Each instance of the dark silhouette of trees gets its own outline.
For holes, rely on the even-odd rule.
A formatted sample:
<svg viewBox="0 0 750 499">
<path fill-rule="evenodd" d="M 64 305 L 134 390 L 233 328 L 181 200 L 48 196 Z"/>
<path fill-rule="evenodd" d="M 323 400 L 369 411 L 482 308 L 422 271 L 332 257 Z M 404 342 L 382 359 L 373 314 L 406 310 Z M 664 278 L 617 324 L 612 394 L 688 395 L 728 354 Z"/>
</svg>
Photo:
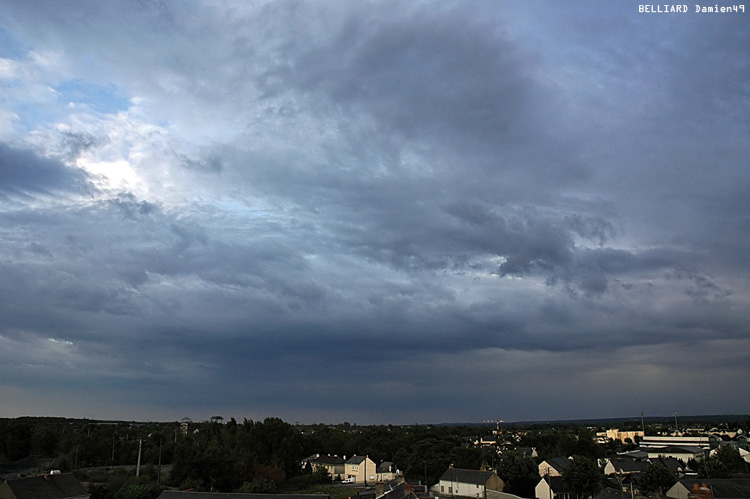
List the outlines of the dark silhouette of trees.
<svg viewBox="0 0 750 499">
<path fill-rule="evenodd" d="M 604 450 L 595 443 L 593 434 L 588 428 L 574 425 L 568 425 L 552 428 L 539 428 L 535 431 L 526 433 L 519 443 L 519 447 L 535 447 L 541 460 L 553 457 L 579 455 L 594 458 L 604 457 Z"/>
<path fill-rule="evenodd" d="M 540 480 L 537 464 L 532 458 L 516 451 L 509 451 L 501 454 L 497 467 L 497 474 L 505 483 L 504 491 L 521 497 L 534 497 L 535 491 L 535 487 Z"/>
<path fill-rule="evenodd" d="M 726 469 L 730 473 L 747 472 L 747 464 L 741 456 L 738 449 L 729 445 L 720 445 L 716 450 L 715 457 Z"/>
<path fill-rule="evenodd" d="M 656 461 L 648 465 L 641 475 L 641 481 L 640 486 L 641 492 L 645 494 L 653 492 L 658 492 L 661 497 L 676 481 L 674 474 L 662 462 Z"/>
<path fill-rule="evenodd" d="M 0 469 L 8 469 L 17 461 L 27 467 L 53 460 L 55 469 L 85 473 L 82 468 L 128 465 L 131 471 L 111 479 L 106 476 L 88 477 L 82 481 L 92 484 L 92 499 L 115 499 L 118 492 L 126 499 L 152 494 L 162 486 L 169 486 L 226 492 L 248 491 L 265 493 L 295 491 L 330 482 L 334 476 L 302 469 L 301 459 L 316 453 L 346 457 L 366 455 L 377 464 L 390 460 L 410 479 L 435 484 L 451 464 L 456 468 L 479 469 L 485 467 L 495 468 L 506 484 L 505 491 L 530 498 L 539 479 L 535 461 L 509 448 L 499 455 L 494 448 L 480 448 L 473 443 L 494 429 L 487 426 L 407 425 L 360 426 L 347 423 L 336 425 L 291 425 L 275 417 L 260 421 L 214 418 L 210 421 L 196 423 L 185 419 L 189 430 L 184 434 L 179 422 L 155 423 L 104 422 L 58 418 L 0 419 Z M 509 446 L 536 447 L 540 459 L 559 456 L 577 456 L 564 477 L 576 495 L 581 498 L 594 494 L 600 487 L 602 475 L 595 462 L 609 447 L 596 444 L 592 430 L 580 425 L 568 424 L 527 426 L 521 440 Z M 690 463 L 701 477 L 720 478 L 746 469 L 737 451 L 729 445 L 722 445 L 715 455 L 699 463 Z M 654 470 L 655 489 L 667 487 L 667 480 Z M 141 476 L 135 482 L 133 470 L 141 448 Z M 171 466 L 171 473 L 159 473 L 159 463 Z"/>
<path fill-rule="evenodd" d="M 192 487 L 198 490 L 234 491 L 240 488 L 258 490 L 275 488 L 286 479 L 300 474 L 302 470 L 300 464 L 303 449 L 301 436 L 295 427 L 277 418 L 268 418 L 262 422 L 244 421 L 241 425 L 232 420 L 226 425 L 217 420 L 195 426 L 197 431 L 180 438 L 174 453 L 169 483 L 182 488 Z"/>
<path fill-rule="evenodd" d="M 570 464 L 562 473 L 563 479 L 568 486 L 578 499 L 583 499 L 594 495 L 601 489 L 604 478 L 604 475 L 597 465 L 594 459 L 584 456 L 574 456 Z"/>
<path fill-rule="evenodd" d="M 733 473 L 744 472 L 747 470 L 747 465 L 740 455 L 737 449 L 729 445 L 722 445 L 717 448 L 715 454 L 699 461 L 692 459 L 688 461 L 688 466 L 697 473 L 699 478 L 711 479 L 712 478 L 730 478 Z"/>
</svg>

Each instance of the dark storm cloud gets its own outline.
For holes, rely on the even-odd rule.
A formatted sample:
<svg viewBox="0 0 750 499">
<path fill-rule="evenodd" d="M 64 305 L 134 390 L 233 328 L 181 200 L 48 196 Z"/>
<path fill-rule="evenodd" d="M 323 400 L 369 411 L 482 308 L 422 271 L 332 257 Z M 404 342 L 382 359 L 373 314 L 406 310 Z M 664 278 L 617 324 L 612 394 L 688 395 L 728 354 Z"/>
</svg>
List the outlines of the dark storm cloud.
<svg viewBox="0 0 750 499">
<path fill-rule="evenodd" d="M 112 2 L 70 5 L 58 11 L 30 2 L 3 4 L 13 35 L 30 47 L 2 63 L 6 77 L 29 83 L 36 103 L 62 82 L 80 82 L 74 104 L 35 124 L 32 133 L 14 131 L 12 115 L 0 115 L 16 146 L 1 148 L 0 265 L 0 360 L 11 366 L 0 381 L 24 392 L 7 411 L 52 411 L 41 402 L 55 393 L 98 393 L 104 403 L 70 397 L 108 416 L 159 414 L 167 419 L 224 412 L 240 417 L 276 415 L 294 420 L 400 422 L 542 417 L 614 416 L 644 410 L 684 410 L 684 386 L 699 387 L 721 407 L 733 408 L 747 371 L 747 188 L 747 33 L 740 18 L 640 17 L 621 6 L 475 3 L 341 5 L 282 1 L 263 6 Z M 99 92 L 86 102 L 84 89 L 117 89 L 117 103 Z M 57 407 L 80 411 L 57 397 Z M 94 180 L 98 190 L 80 190 Z"/>
<path fill-rule="evenodd" d="M 71 168 L 59 161 L 42 156 L 31 150 L 18 148 L 4 144 L 0 144 L 0 191 L 5 195 L 51 194 L 58 191 L 83 193 L 91 187 L 85 174 L 78 169 Z"/>
<path fill-rule="evenodd" d="M 436 269 L 466 266 L 476 255 L 505 257 L 499 273 L 504 275 L 528 273 L 532 267 L 551 269 L 571 262 L 575 235 L 603 243 L 613 232 L 611 221 L 571 212 L 564 216 L 524 205 L 539 202 L 540 193 L 548 194 L 547 203 L 555 203 L 559 198 L 549 181 L 571 182 L 570 165 L 577 164 L 575 149 L 560 145 L 547 128 L 549 120 L 538 112 L 544 102 L 551 102 L 548 89 L 532 80 L 535 59 L 505 38 L 504 31 L 491 22 L 453 7 L 438 9 L 424 7 L 405 16 L 384 8 L 352 12 L 317 45 L 290 52 L 272 80 L 279 89 L 297 88 L 325 100 L 324 109 L 350 121 L 352 128 L 342 133 L 359 148 L 353 158 L 338 149 L 328 150 L 325 164 L 307 179 L 308 171 L 290 171 L 290 175 L 303 182 L 293 199 L 317 210 L 332 208 L 328 219 L 341 218 L 348 223 L 332 228 L 353 252 L 406 269 Z M 468 196 L 494 217 L 483 228 L 460 218 L 459 210 L 447 217 L 444 203 L 468 206 Z M 424 156 L 423 150 L 435 149 L 412 168 L 403 158 L 410 153 L 408 141 L 417 141 L 416 154 Z M 374 126 L 360 123 L 353 117 L 365 115 L 376 120 Z M 259 181 L 275 183 L 276 177 L 265 177 Z M 586 167 L 574 167 L 586 177 Z M 358 166 L 349 168 L 348 161 L 356 161 Z"/>
<path fill-rule="evenodd" d="M 424 6 L 404 16 L 384 6 L 353 13 L 328 43 L 302 52 L 282 77 L 305 89 L 323 93 L 329 97 L 334 106 L 356 106 L 353 110 L 373 114 L 379 121 L 382 131 L 398 131 L 408 138 L 429 133 L 448 134 L 473 144 L 506 138 L 510 129 L 523 126 L 522 113 L 531 96 L 533 84 L 526 74 L 527 63 L 518 47 L 505 40 L 501 29 L 454 6 L 439 8 Z"/>
<path fill-rule="evenodd" d="M 417 269 L 460 269 L 471 264 L 475 257 L 495 256 L 506 259 L 496 270 L 501 276 L 529 274 L 533 268 L 552 269 L 569 264 L 573 257 L 574 245 L 573 236 L 580 230 L 573 230 L 554 215 L 546 214 L 532 208 L 490 207 L 474 203 L 456 201 L 445 207 L 428 199 L 416 202 L 409 208 L 401 207 L 389 213 L 382 220 L 370 219 L 370 225 L 360 223 L 356 234 L 350 234 L 352 247 L 365 248 L 368 257 L 388 261 L 398 267 Z"/>
<path fill-rule="evenodd" d="M 361 157 L 372 148 L 388 180 L 438 181 L 420 190 L 434 194 L 452 185 L 456 196 L 490 197 L 508 202 L 531 201 L 531 196 L 556 194 L 546 188 L 549 182 L 567 183 L 590 175 L 589 168 L 578 161 L 576 148 L 557 140 L 552 130 L 561 123 L 544 111 L 547 106 L 557 106 L 548 86 L 532 77 L 539 69 L 536 55 L 508 39 L 499 16 L 490 9 L 468 12 L 456 5 L 422 6 L 404 14 L 381 5 L 368 9 L 351 11 L 324 36 L 317 35 L 316 43 L 288 52 L 285 61 L 273 75 L 274 95 L 290 90 L 311 96 L 311 108 L 349 124 L 340 132 Z M 415 166 L 408 163 L 409 153 L 420 158 Z M 333 164 L 350 159 L 338 157 Z M 349 174 L 366 174 L 355 170 Z"/>
</svg>

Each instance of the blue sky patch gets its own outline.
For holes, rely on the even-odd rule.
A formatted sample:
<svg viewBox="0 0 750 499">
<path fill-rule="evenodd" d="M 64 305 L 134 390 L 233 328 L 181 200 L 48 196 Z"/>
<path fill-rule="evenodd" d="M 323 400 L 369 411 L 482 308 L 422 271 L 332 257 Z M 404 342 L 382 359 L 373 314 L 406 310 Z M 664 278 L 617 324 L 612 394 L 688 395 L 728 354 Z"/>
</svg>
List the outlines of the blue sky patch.
<svg viewBox="0 0 750 499">
<path fill-rule="evenodd" d="M 13 35 L 4 29 L 0 28 L 0 58 L 15 59 L 21 58 L 28 50 Z"/>
<path fill-rule="evenodd" d="M 60 95 L 59 99 L 66 103 L 70 102 L 86 104 L 98 111 L 104 113 L 113 113 L 118 111 L 125 110 L 129 107 L 129 97 L 113 84 L 101 85 L 89 82 L 79 79 L 74 79 L 66 82 L 55 88 Z"/>
</svg>

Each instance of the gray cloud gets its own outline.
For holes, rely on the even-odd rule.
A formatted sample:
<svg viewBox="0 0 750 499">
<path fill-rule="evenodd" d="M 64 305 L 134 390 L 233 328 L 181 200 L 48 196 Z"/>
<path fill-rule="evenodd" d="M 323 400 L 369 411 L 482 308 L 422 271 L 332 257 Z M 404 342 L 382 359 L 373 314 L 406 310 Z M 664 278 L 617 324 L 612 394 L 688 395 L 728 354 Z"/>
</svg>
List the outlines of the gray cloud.
<svg viewBox="0 0 750 499">
<path fill-rule="evenodd" d="M 404 15 L 383 6 L 375 10 L 355 12 L 346 20 L 328 43 L 305 50 L 286 68 L 282 69 L 281 78 L 307 90 L 318 92 L 328 97 L 333 106 L 353 106 L 352 110 L 374 115 L 382 130 L 399 131 L 407 138 L 420 137 L 426 133 L 447 134 L 476 146 L 477 140 L 490 141 L 507 138 L 513 128 L 523 126 L 522 111 L 530 99 L 533 85 L 518 47 L 506 41 L 501 31 L 492 22 L 485 22 L 455 6 L 440 9 L 424 6 Z"/>
<path fill-rule="evenodd" d="M 4 3 L 5 29 L 24 44 L 4 67 L 35 90 L 77 80 L 118 92 L 110 107 L 45 101 L 50 113 L 23 117 L 24 126 L 5 128 L 0 156 L 0 360 L 10 367 L 0 377 L 16 394 L 3 415 L 37 413 L 109 417 L 160 418 L 279 415 L 291 420 L 389 422 L 546 418 L 625 415 L 640 412 L 692 412 L 689 395 L 698 390 L 721 411 L 739 411 L 747 373 L 747 158 L 747 33 L 740 18 L 646 18 L 621 6 L 476 3 L 342 5 L 301 2 L 224 6 L 117 2 L 76 4 L 54 14 L 40 3 Z M 14 113 L 40 97 L 11 93 Z M 68 393 L 78 407 L 53 393 Z"/>
<path fill-rule="evenodd" d="M 25 196 L 37 194 L 52 194 L 59 191 L 79 193 L 84 193 L 91 188 L 87 176 L 79 170 L 68 167 L 59 161 L 45 157 L 31 150 L 14 147 L 6 144 L 0 144 L 0 191 L 5 195 L 18 195 Z"/>
</svg>

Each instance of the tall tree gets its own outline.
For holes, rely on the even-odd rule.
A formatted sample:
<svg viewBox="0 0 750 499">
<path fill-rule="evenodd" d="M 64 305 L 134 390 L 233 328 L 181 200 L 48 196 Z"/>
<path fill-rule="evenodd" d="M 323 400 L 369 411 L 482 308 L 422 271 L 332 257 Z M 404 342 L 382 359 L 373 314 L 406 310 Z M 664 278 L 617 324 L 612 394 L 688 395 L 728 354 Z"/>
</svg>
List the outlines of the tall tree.
<svg viewBox="0 0 750 499">
<path fill-rule="evenodd" d="M 538 466 L 532 458 L 517 451 L 509 451 L 501 454 L 497 468 L 497 472 L 499 476 L 505 483 L 504 491 L 522 497 L 533 497 L 535 487 L 539 480 Z"/>
<path fill-rule="evenodd" d="M 730 473 L 735 473 L 747 471 L 747 464 L 741 456 L 738 449 L 729 445 L 721 445 L 716 449 L 715 457 L 726 469 Z"/>
<path fill-rule="evenodd" d="M 596 494 L 601 488 L 604 475 L 597 465 L 594 459 L 584 456 L 574 456 L 571 463 L 562 473 L 563 479 L 568 486 L 575 495 L 577 499 L 584 499 Z"/>
<path fill-rule="evenodd" d="M 641 475 L 641 481 L 640 488 L 642 493 L 658 492 L 661 496 L 677 481 L 674 475 L 661 461 L 655 461 L 648 465 Z"/>
</svg>

